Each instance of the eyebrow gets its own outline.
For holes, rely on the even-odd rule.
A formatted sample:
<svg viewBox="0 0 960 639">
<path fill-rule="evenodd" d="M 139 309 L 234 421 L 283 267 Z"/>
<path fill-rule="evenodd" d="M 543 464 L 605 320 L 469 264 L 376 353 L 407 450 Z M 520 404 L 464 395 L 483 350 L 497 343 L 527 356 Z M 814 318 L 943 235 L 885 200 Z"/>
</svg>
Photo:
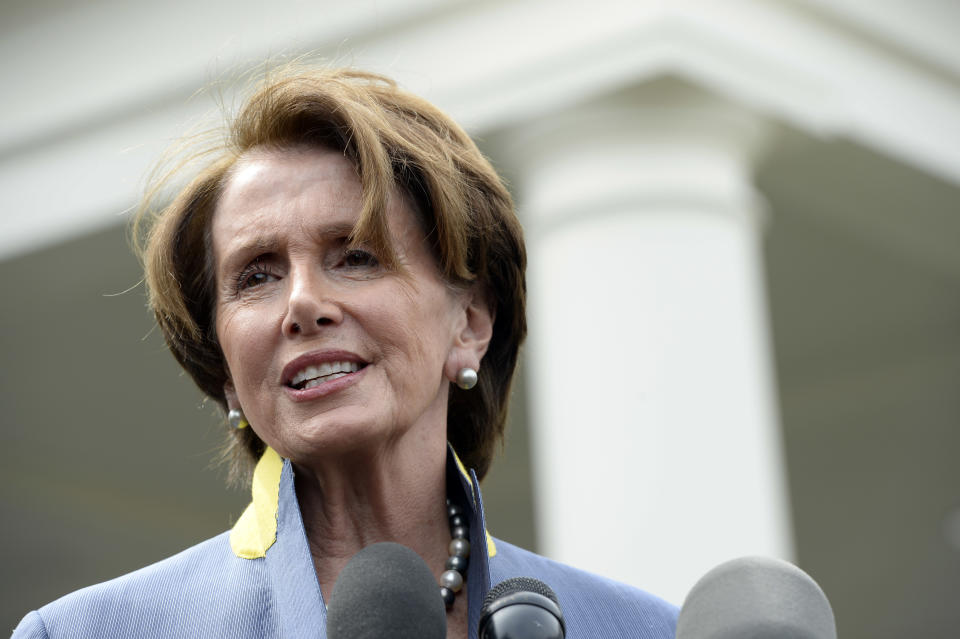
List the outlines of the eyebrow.
<svg viewBox="0 0 960 639">
<path fill-rule="evenodd" d="M 258 255 L 277 251 L 282 244 L 277 233 L 258 233 L 247 238 L 241 235 L 239 243 L 228 245 L 226 259 L 221 263 L 227 273 L 236 268 L 235 262 L 246 260 L 247 256 Z M 324 241 L 331 238 L 348 236 L 354 231 L 354 225 L 347 223 L 329 225 L 321 229 L 303 230 L 315 241 Z"/>
<path fill-rule="evenodd" d="M 279 242 L 276 235 L 259 234 L 227 246 L 224 254 L 219 261 L 218 270 L 221 275 L 225 275 L 238 268 L 248 259 L 253 256 L 276 251 L 279 246 Z"/>
</svg>

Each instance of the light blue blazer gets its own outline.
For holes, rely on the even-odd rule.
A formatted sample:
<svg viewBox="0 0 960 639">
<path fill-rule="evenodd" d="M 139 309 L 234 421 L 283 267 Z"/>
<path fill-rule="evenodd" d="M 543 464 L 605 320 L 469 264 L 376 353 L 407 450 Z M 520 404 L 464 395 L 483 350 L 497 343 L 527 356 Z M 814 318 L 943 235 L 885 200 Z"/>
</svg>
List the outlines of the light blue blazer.
<svg viewBox="0 0 960 639">
<path fill-rule="evenodd" d="M 269 450 L 255 469 L 252 502 L 232 530 L 155 564 L 110 581 L 81 589 L 26 615 L 14 632 L 13 639 L 74 637 L 87 639 L 199 637 L 210 638 L 326 638 L 326 609 L 314 569 L 295 492 L 292 465 Z M 548 584 L 557 594 L 565 619 L 568 639 L 673 639 L 678 608 L 641 590 L 554 562 L 487 535 L 476 473 L 467 473 L 453 452 L 448 453 L 448 495 L 469 514 L 472 549 L 467 578 L 470 638 L 476 639 L 479 613 L 489 587 L 516 575 L 534 577 Z"/>
</svg>

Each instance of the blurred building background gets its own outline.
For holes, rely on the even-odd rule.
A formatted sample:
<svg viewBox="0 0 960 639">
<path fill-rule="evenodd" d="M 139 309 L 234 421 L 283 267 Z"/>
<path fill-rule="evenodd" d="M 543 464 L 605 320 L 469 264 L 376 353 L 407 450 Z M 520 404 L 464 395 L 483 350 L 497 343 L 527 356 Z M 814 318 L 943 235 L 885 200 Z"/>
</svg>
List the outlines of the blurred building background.
<svg viewBox="0 0 960 639">
<path fill-rule="evenodd" d="M 364 0 L 350 3 L 232 0 L 150 2 L 5 0 L 0 9 L 0 336 L 4 361 L 0 377 L 0 518 L 2 524 L 0 625 L 11 629 L 25 612 L 69 591 L 143 566 L 230 527 L 247 501 L 212 464 L 220 439 L 221 419 L 178 370 L 152 326 L 125 227 L 149 169 L 165 147 L 206 113 L 233 105 L 235 92 L 267 61 L 293 55 L 380 71 L 443 107 L 467 128 L 511 184 L 529 238 L 530 331 L 506 449 L 484 486 L 492 533 L 570 563 L 633 583 L 679 604 L 698 576 L 722 560 L 750 553 L 790 558 L 816 578 L 832 600 L 841 638 L 954 637 L 960 622 L 960 294 L 960 5 L 946 0 L 744 0 L 655 2 Z"/>
</svg>

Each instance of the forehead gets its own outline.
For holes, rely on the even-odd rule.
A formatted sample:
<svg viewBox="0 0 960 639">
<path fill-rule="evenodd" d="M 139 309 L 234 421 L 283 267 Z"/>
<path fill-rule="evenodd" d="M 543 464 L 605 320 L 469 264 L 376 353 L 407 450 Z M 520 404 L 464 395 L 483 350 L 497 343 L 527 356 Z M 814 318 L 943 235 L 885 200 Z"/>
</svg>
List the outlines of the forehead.
<svg viewBox="0 0 960 639">
<path fill-rule="evenodd" d="M 360 182 L 353 164 L 339 152 L 323 149 L 295 149 L 282 150 L 252 150 L 239 158 L 226 178 L 225 184 L 217 205 L 217 210 L 241 211 L 254 207 L 266 207 L 279 201 L 289 204 L 291 200 L 311 198 L 326 195 L 322 198 L 352 204 L 360 201 L 361 191 Z"/>
<path fill-rule="evenodd" d="M 318 223 L 352 228 L 360 212 L 362 193 L 360 183 L 353 166 L 341 153 L 320 149 L 292 149 L 288 150 L 257 150 L 249 152 L 240 158 L 229 173 L 214 212 L 211 231 L 215 252 L 253 234 L 265 234 L 298 224 L 306 228 Z"/>
<path fill-rule="evenodd" d="M 227 175 L 209 226 L 212 254 L 216 262 L 251 249 L 271 250 L 281 248 L 293 239 L 317 239 L 329 235 L 348 236 L 355 230 L 362 209 L 363 191 L 355 166 L 342 152 L 320 148 L 299 147 L 287 149 L 254 149 L 241 156 Z M 385 203 L 385 216 L 374 226 L 385 225 L 386 251 L 403 253 L 405 241 L 393 241 L 412 239 L 425 240 L 424 222 L 419 209 L 402 190 L 391 188 Z"/>
</svg>

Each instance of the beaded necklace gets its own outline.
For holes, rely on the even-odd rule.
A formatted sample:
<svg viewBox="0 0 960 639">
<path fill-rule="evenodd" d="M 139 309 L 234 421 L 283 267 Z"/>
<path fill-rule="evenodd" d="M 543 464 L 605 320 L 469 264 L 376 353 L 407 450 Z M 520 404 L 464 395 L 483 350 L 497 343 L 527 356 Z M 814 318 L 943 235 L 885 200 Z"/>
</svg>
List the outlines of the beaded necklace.
<svg viewBox="0 0 960 639">
<path fill-rule="evenodd" d="M 468 522 L 461 508 L 447 499 L 446 501 L 447 511 L 452 538 L 448 547 L 449 556 L 445 564 L 445 569 L 440 578 L 440 594 L 447 608 L 451 608 L 455 600 L 456 595 L 462 588 L 466 577 L 470 550 Z"/>
</svg>

